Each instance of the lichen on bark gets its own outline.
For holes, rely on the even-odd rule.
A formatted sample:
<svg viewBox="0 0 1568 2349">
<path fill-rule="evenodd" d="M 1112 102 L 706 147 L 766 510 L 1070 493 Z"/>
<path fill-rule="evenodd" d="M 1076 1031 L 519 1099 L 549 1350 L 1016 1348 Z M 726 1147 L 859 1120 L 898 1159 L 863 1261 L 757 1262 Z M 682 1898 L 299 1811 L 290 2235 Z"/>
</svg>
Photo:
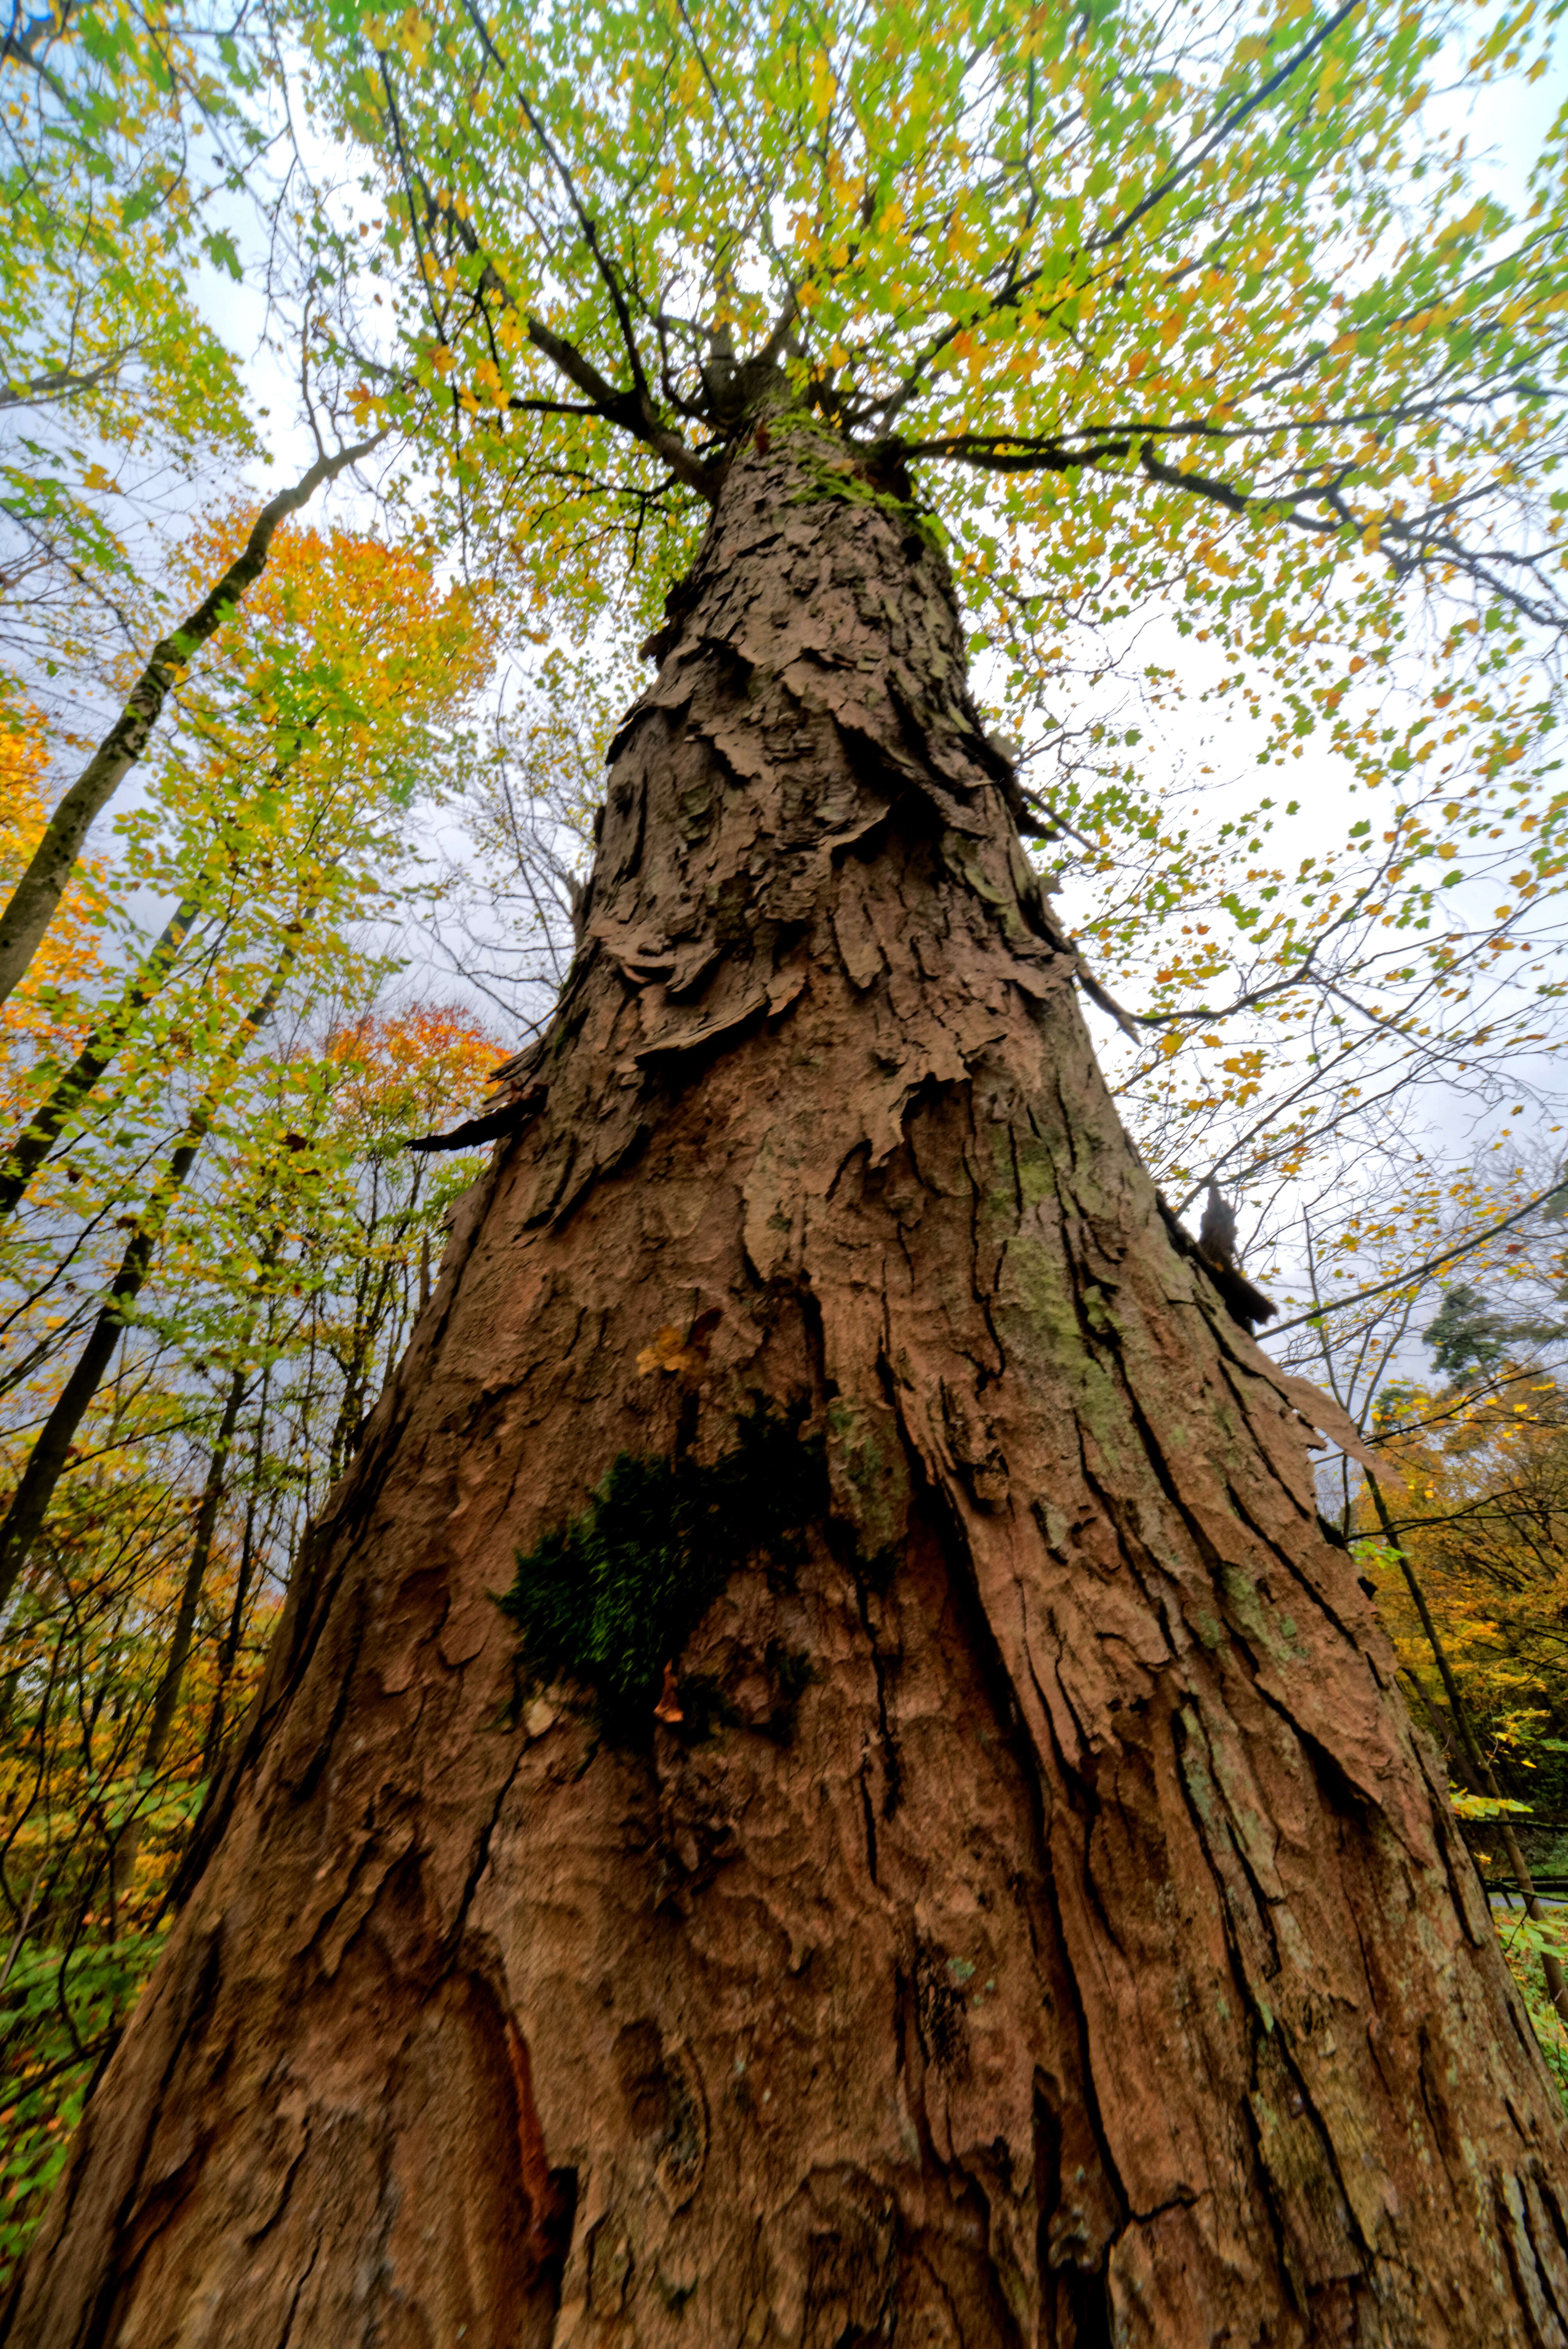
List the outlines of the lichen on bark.
<svg viewBox="0 0 1568 2349">
<path fill-rule="evenodd" d="M 799 2345 L 1369 2344 L 1475 2349 L 1568 2340 L 1563 2126 L 1431 1758 L 1413 1737 L 1369 1602 L 1316 1517 L 1305 1419 L 1331 1410 L 1273 1368 L 1170 1230 L 1101 1081 L 1074 998 L 1075 961 L 1018 847 L 1004 761 L 967 698 L 959 615 L 942 556 L 876 502 L 799 496 L 809 458 L 778 419 L 734 460 L 699 558 L 656 644 L 658 672 L 616 738 L 583 942 L 552 1031 L 511 1068 L 495 1163 L 462 1207 L 431 1303 L 297 1574 L 258 1704 L 210 1802 L 170 1950 L 100 2085 L 8 2322 L 14 2349 L 347 2342 Z M 642 1751 L 618 1746 L 573 1706 L 511 1706 L 516 1635 L 490 1595 L 592 1500 L 618 1456 L 718 1464 L 751 1397 L 808 1399 L 825 1486 L 788 1575 L 738 1555 L 674 1662 L 723 1695 L 722 1735 L 654 1721 Z M 660 1331 L 707 1328 L 699 1368 L 637 1368 Z M 777 1724 L 779 1658 L 809 1658 L 785 1737 Z"/>
</svg>

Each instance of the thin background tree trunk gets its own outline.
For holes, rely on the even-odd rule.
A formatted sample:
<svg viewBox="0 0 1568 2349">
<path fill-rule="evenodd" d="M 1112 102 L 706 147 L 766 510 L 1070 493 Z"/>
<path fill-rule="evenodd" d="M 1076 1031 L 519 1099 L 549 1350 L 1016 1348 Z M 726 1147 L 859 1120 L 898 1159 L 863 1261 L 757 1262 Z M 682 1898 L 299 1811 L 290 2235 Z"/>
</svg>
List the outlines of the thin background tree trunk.
<svg viewBox="0 0 1568 2349">
<path fill-rule="evenodd" d="M 139 1216 L 104 1302 L 71 1372 L 42 1424 L 0 1527 L 0 1608 L 8 1600 L 43 1527 L 53 1495 L 68 1464 L 72 1444 L 125 1332 L 128 1318 L 147 1279 L 166 1218 L 196 1163 L 249 1043 L 273 1013 L 298 952 L 298 932 L 303 926 L 298 921 L 261 999 L 240 1022 L 215 1067 L 177 1145 Z"/>
<path fill-rule="evenodd" d="M 239 1563 L 228 1622 L 218 1651 L 216 1685 L 203 1744 L 201 1776 L 209 1778 L 219 1754 L 223 1733 L 228 1686 L 236 1664 L 257 1556 L 257 1518 L 263 1465 L 271 1381 L 271 1360 L 263 1359 L 252 1448 L 251 1465 Z M 271 1247 L 262 1264 L 271 1264 Z"/>
<path fill-rule="evenodd" d="M 10 2317 L 14 2349 L 156 2342 L 236 2349 L 379 2340 L 495 2349 L 870 2344 L 1485 2344 L 1559 2342 L 1568 2310 L 1563 2121 L 1446 1798 L 1348 1554 L 1317 1518 L 1298 1383 L 1275 1371 L 1172 1238 L 1093 1061 L 1061 941 L 1004 810 L 1005 766 L 975 719 L 949 576 L 892 481 L 854 476 L 826 437 L 783 423 L 737 460 L 647 692 L 617 737 L 583 947 L 550 1035 L 511 1069 L 516 1130 L 459 1212 L 430 1306 L 297 1570 L 261 1695 L 211 1805 L 170 1949 L 96 2094 Z M 757 1542 L 675 1660 L 683 1702 L 614 1745 L 573 1685 L 534 1689 L 495 1599 L 523 1550 L 581 1512 L 618 1456 L 726 1458 L 756 1397 L 801 1408 L 823 1448 L 820 1495 L 798 1556 L 769 1546 L 772 1503 L 757 1495 Z"/>
<path fill-rule="evenodd" d="M 242 1361 L 232 1376 L 200 1501 L 186 1569 L 140 1760 L 140 1776 L 151 1795 L 173 1724 L 190 1657 L 198 1609 L 208 1573 L 230 1450 L 246 1388 L 249 1366 Z M 131 1886 L 145 1823 L 145 1814 L 139 1808 L 123 1827 L 114 1847 L 112 1865 L 116 1897 L 122 1898 Z"/>
<path fill-rule="evenodd" d="M 1397 1557 L 1444 1687 L 1449 1712 L 1480 1792 L 1500 1803 L 1503 1798 L 1494 1770 L 1480 1746 L 1470 1713 L 1412 1561 L 1399 1541 L 1376 1476 L 1367 1471 L 1367 1483 L 1385 1539 Z M 1540 1925 L 1547 1920 L 1535 1890 L 1533 1879 L 1511 1818 L 1501 1811 L 1492 1823 L 1501 1833 L 1510 1865 L 1529 1917 Z M 1564 2023 L 1568 2024 L 1568 1983 L 1560 1959 L 1548 1949 L 1540 1953 L 1542 1975 L 1548 1997 Z"/>
<path fill-rule="evenodd" d="M 47 1157 L 73 1113 L 88 1101 L 101 1076 L 121 1049 L 132 1020 L 160 989 L 192 925 L 202 909 L 204 891 L 190 893 L 176 908 L 113 1008 L 84 1040 L 71 1067 L 65 1071 L 17 1134 L 0 1167 L 0 1221 L 9 1217 L 25 1196 L 34 1176 Z"/>
<path fill-rule="evenodd" d="M 198 650 L 216 634 L 264 567 L 276 530 L 284 521 L 308 502 L 316 491 L 372 451 L 387 435 L 385 429 L 332 456 L 321 455 L 296 484 L 274 496 L 260 511 L 243 549 L 200 604 L 170 635 L 157 644 L 115 723 L 55 808 L 31 859 L 0 916 L 0 1006 L 25 976 L 63 898 L 92 823 L 146 749 L 172 684 Z"/>
</svg>

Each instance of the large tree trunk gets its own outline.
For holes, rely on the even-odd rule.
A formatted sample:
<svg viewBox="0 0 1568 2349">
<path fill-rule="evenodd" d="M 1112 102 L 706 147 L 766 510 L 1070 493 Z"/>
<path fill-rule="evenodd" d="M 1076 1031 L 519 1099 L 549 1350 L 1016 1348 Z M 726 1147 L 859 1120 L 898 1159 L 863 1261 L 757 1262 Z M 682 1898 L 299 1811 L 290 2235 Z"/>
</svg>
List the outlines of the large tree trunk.
<svg viewBox="0 0 1568 2349">
<path fill-rule="evenodd" d="M 962 636 L 945 565 L 888 487 L 837 472 L 830 442 L 780 424 L 735 464 L 651 689 L 618 737 L 584 945 L 547 1045 L 515 1070 L 518 1127 L 461 1211 L 431 1304 L 302 1564 L 255 1711 L 210 1811 L 194 1884 L 169 1950 L 97 2093 L 11 2314 L 14 2349 L 284 2349 L 912 2344 L 1495 2344 L 1568 2340 L 1563 2124 L 1441 1788 L 1411 1732 L 1367 1597 L 1316 1516 L 1305 1432 L 1283 1384 L 1171 1237 L 1109 1100 L 965 688 Z M 581 1689 L 535 1690 L 500 1609 L 517 1556 L 582 1513 L 617 1457 L 724 1461 L 759 1394 L 826 1445 L 818 1514 L 799 1543 L 757 1541 L 676 1658 L 678 1705 L 645 1691 L 629 1743 L 607 1735 Z"/>
</svg>

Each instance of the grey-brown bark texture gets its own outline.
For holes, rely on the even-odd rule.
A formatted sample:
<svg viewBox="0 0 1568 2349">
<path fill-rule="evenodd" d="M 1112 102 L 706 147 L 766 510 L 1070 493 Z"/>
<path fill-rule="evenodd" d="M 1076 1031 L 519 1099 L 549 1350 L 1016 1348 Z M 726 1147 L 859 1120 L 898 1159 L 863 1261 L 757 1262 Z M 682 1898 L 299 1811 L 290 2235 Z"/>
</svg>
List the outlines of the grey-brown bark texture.
<svg viewBox="0 0 1568 2349">
<path fill-rule="evenodd" d="M 1413 1739 L 1352 1560 L 1323 1537 L 1294 1396 L 1172 1242 L 1108 1098 L 965 688 L 962 636 L 944 566 L 900 506 L 793 427 L 736 460 L 651 688 L 617 741 L 584 946 L 547 1043 L 511 1072 L 520 1125 L 461 1212 L 428 1311 L 312 1543 L 170 1949 L 98 2092 L 10 2318 L 12 2349 L 260 2349 L 959 2345 L 1554 2344 L 1568 2338 L 1563 2124 L 1441 1790 Z M 676 1661 L 721 1705 L 616 1746 L 571 1690 L 531 1691 L 498 1606 L 519 1551 L 580 1514 L 616 1456 L 723 1458 L 756 1395 L 804 1404 L 825 1447 L 825 1504 L 795 1562 L 745 1557 Z"/>
</svg>

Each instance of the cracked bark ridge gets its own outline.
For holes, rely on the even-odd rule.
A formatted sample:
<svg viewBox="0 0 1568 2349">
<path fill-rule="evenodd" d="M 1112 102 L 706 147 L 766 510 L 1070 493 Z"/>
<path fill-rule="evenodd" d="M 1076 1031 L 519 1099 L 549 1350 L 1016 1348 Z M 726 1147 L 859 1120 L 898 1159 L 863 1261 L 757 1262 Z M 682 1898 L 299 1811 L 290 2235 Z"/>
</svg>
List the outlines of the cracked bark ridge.
<svg viewBox="0 0 1568 2349">
<path fill-rule="evenodd" d="M 519 1126 L 459 1216 L 434 1298 L 297 1574 L 261 1698 L 211 1805 L 173 1940 L 98 2088 L 10 2314 L 12 2349 L 282 2349 L 282 2345 L 919 2344 L 924 2349 L 1558 2344 L 1568 2338 L 1563 2122 L 1429 1756 L 1413 1738 L 1369 1605 L 1315 1517 L 1299 1382 L 1283 1382 L 1172 1238 L 1109 1102 L 965 684 L 961 630 L 945 567 L 897 496 L 815 435 L 775 422 L 767 450 L 736 461 L 650 688 L 619 735 L 583 947 L 552 1033 L 507 1075 Z M 712 1700 L 628 1753 L 603 1744 L 580 1691 L 531 1688 L 494 1601 L 517 1552 L 579 1510 L 618 1453 L 721 1454 L 757 1395 L 810 1401 L 831 1497 L 798 1564 L 740 1563 L 677 1664 Z M 706 1346 L 638 1371 L 655 1332 L 704 1319 Z"/>
</svg>

